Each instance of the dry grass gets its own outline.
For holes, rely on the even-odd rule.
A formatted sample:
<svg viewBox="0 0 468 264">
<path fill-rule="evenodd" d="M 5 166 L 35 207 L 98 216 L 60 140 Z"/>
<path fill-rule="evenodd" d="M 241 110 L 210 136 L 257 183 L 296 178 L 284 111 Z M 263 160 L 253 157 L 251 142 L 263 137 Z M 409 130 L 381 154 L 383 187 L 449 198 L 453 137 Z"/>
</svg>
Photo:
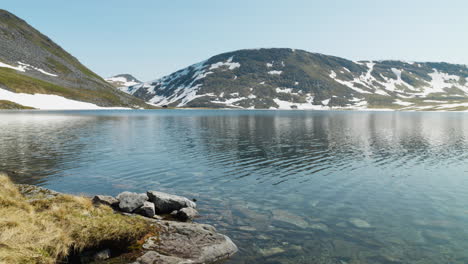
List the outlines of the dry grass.
<svg viewBox="0 0 468 264">
<path fill-rule="evenodd" d="M 130 242 L 138 240 L 150 231 L 149 223 L 137 217 L 128 217 L 114 213 L 110 207 L 105 206 L 95 207 L 88 198 L 68 195 L 61 195 L 48 199 L 40 199 L 29 203 L 7 176 L 0 174 L 0 263 L 54 263 L 66 256 L 72 251 L 79 251 L 97 246 L 104 242 L 113 241 L 126 241 Z"/>
</svg>

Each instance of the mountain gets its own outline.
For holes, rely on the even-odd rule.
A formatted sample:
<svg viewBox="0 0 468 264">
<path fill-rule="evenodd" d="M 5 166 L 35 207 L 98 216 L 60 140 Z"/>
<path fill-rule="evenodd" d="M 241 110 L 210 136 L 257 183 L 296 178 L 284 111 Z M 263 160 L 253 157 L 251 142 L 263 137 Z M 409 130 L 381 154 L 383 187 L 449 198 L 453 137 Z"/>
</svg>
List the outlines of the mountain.
<svg viewBox="0 0 468 264">
<path fill-rule="evenodd" d="M 0 10 L 0 100 L 9 101 L 8 105 L 12 106 L 16 104 L 37 107 L 45 109 L 67 107 L 75 108 L 112 107 L 144 107 L 148 106 L 142 101 L 116 89 L 110 84 L 82 64 L 75 58 L 46 36 L 35 29 L 23 20 L 4 10 Z"/>
<path fill-rule="evenodd" d="M 119 74 L 114 76 L 106 78 L 105 80 L 112 85 L 117 88 L 122 87 L 127 87 L 142 83 L 140 81 L 131 75 L 129 74 Z"/>
<path fill-rule="evenodd" d="M 468 110 L 468 70 L 466 65 L 442 63 L 394 61 L 389 60 L 375 61 L 353 61 L 342 58 L 293 49 L 275 48 L 273 49 L 260 49 L 242 50 L 221 54 L 153 81 L 130 86 L 122 90 L 155 105 L 181 107 L 249 108 L 268 109 L 380 109 L 405 110 Z"/>
</svg>

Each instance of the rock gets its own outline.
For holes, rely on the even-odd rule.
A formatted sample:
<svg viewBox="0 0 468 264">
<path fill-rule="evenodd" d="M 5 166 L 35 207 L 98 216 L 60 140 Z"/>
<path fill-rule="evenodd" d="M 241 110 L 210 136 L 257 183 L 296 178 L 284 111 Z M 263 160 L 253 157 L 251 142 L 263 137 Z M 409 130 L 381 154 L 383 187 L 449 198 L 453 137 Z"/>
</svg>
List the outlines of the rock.
<svg viewBox="0 0 468 264">
<path fill-rule="evenodd" d="M 111 206 L 111 207 L 116 206 L 119 204 L 119 201 L 115 198 L 111 196 L 101 195 L 97 195 L 93 197 L 92 202 L 95 204 L 101 204 Z"/>
<path fill-rule="evenodd" d="M 129 192 L 122 192 L 116 197 L 119 201 L 119 207 L 123 212 L 127 212 L 129 213 L 134 211 L 140 207 L 143 206 L 144 202 L 148 200 L 148 197 L 145 193 L 141 194 Z"/>
<path fill-rule="evenodd" d="M 187 207 L 196 208 L 196 204 L 188 199 L 184 197 L 179 196 L 165 193 L 156 191 L 147 191 L 147 195 L 150 201 L 155 204 L 156 212 L 159 214 L 165 214 L 170 213 L 175 210 L 179 210 Z"/>
<path fill-rule="evenodd" d="M 192 220 L 196 217 L 198 216 L 198 211 L 193 208 L 189 207 L 187 207 L 179 210 L 176 215 L 177 218 L 182 221 Z"/>
<path fill-rule="evenodd" d="M 141 207 L 136 210 L 137 212 L 138 213 L 144 216 L 153 218 L 155 215 L 155 207 L 153 203 L 146 201 L 145 201 Z"/>
<path fill-rule="evenodd" d="M 315 224 L 311 224 L 310 227 L 312 229 L 320 230 L 324 232 L 328 232 L 329 230 L 328 226 L 322 223 L 313 223 Z"/>
<path fill-rule="evenodd" d="M 283 210 L 273 210 L 273 220 L 274 220 L 287 223 L 294 225 L 298 227 L 305 228 L 309 227 L 309 225 L 307 221 L 306 221 L 301 217 Z"/>
<path fill-rule="evenodd" d="M 156 220 L 161 220 L 164 218 L 158 215 L 154 215 L 152 218 Z"/>
<path fill-rule="evenodd" d="M 254 231 L 256 231 L 256 228 L 249 226 L 241 226 L 240 225 L 239 230 L 251 232 Z"/>
<path fill-rule="evenodd" d="M 168 256 L 157 253 L 159 252 L 153 251 L 149 251 L 144 254 L 144 255 L 137 259 L 137 261 L 130 264 L 177 264 L 188 263 L 183 261 L 185 261 L 186 260 L 176 257 Z"/>
<path fill-rule="evenodd" d="M 21 194 L 26 197 L 27 201 L 30 202 L 41 200 L 47 200 L 52 199 L 60 195 L 61 195 L 61 193 L 51 190 L 39 186 L 24 184 L 17 184 L 18 189 Z"/>
<path fill-rule="evenodd" d="M 94 254 L 93 258 L 95 261 L 99 261 L 109 259 L 111 257 L 111 253 L 109 249 L 106 249 L 102 250 Z"/>
<path fill-rule="evenodd" d="M 260 249 L 259 252 L 262 256 L 267 257 L 278 254 L 285 252 L 286 251 L 282 248 L 278 247 L 274 247 L 272 248 L 264 249 Z"/>
<path fill-rule="evenodd" d="M 367 222 L 361 219 L 357 218 L 353 218 L 349 219 L 349 222 L 353 225 L 358 228 L 371 228 L 371 225 Z"/>
<path fill-rule="evenodd" d="M 176 217 L 178 213 L 178 210 L 175 210 L 171 212 L 170 215 L 174 217 Z"/>
<path fill-rule="evenodd" d="M 168 221 L 161 221 L 159 236 L 151 237 L 147 239 L 143 245 L 144 249 L 157 252 L 158 254 L 151 253 L 145 257 L 161 258 L 160 254 L 165 255 L 167 262 L 143 262 L 147 260 L 139 259 L 137 263 L 141 264 L 152 263 L 214 263 L 230 257 L 238 251 L 237 246 L 228 237 L 218 233 L 213 226 L 203 224 L 187 223 Z M 179 258 L 182 262 L 176 262 Z"/>
</svg>

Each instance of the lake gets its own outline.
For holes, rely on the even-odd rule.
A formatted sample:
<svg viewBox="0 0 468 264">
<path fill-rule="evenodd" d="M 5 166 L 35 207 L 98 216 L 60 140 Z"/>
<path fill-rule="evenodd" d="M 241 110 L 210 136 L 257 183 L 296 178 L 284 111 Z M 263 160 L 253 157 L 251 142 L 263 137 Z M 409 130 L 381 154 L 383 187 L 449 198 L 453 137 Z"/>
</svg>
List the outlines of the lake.
<svg viewBox="0 0 468 264">
<path fill-rule="evenodd" d="M 0 170 L 15 171 L 14 181 L 21 183 L 36 184 L 62 192 L 91 195 L 98 194 L 116 195 L 123 191 L 160 190 L 197 199 L 201 217 L 196 221 L 215 225 L 220 232 L 230 236 L 240 249 L 237 255 L 226 263 L 331 263 L 335 264 L 378 263 L 385 264 L 408 263 L 429 264 L 468 263 L 468 113 L 313 111 L 162 110 L 126 111 L 0 112 Z"/>
</svg>

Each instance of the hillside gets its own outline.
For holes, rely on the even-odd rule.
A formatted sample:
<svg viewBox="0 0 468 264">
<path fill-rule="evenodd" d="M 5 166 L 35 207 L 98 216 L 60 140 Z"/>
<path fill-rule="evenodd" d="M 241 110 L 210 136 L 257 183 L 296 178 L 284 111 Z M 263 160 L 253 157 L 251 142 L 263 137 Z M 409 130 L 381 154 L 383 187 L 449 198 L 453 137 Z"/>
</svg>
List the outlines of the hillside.
<svg viewBox="0 0 468 264">
<path fill-rule="evenodd" d="M 13 99 L 23 102 L 29 102 L 34 99 L 30 94 L 46 94 L 58 96 L 68 99 L 91 103 L 98 106 L 107 107 L 146 107 L 145 103 L 116 89 L 96 74 L 83 65 L 75 58 L 50 39 L 32 27 L 26 22 L 5 10 L 0 10 L 0 90 L 12 92 L 19 95 L 10 96 L 11 98 L 0 97 L 0 100 L 9 100 Z"/>
<path fill-rule="evenodd" d="M 127 87 L 124 91 L 155 105 L 181 107 L 249 108 L 264 109 L 379 109 L 408 110 L 468 110 L 468 70 L 466 66 L 444 63 L 389 61 L 352 61 L 337 57 L 291 49 L 256 49 L 254 50 L 242 50 L 221 54 L 156 80 Z"/>
</svg>

